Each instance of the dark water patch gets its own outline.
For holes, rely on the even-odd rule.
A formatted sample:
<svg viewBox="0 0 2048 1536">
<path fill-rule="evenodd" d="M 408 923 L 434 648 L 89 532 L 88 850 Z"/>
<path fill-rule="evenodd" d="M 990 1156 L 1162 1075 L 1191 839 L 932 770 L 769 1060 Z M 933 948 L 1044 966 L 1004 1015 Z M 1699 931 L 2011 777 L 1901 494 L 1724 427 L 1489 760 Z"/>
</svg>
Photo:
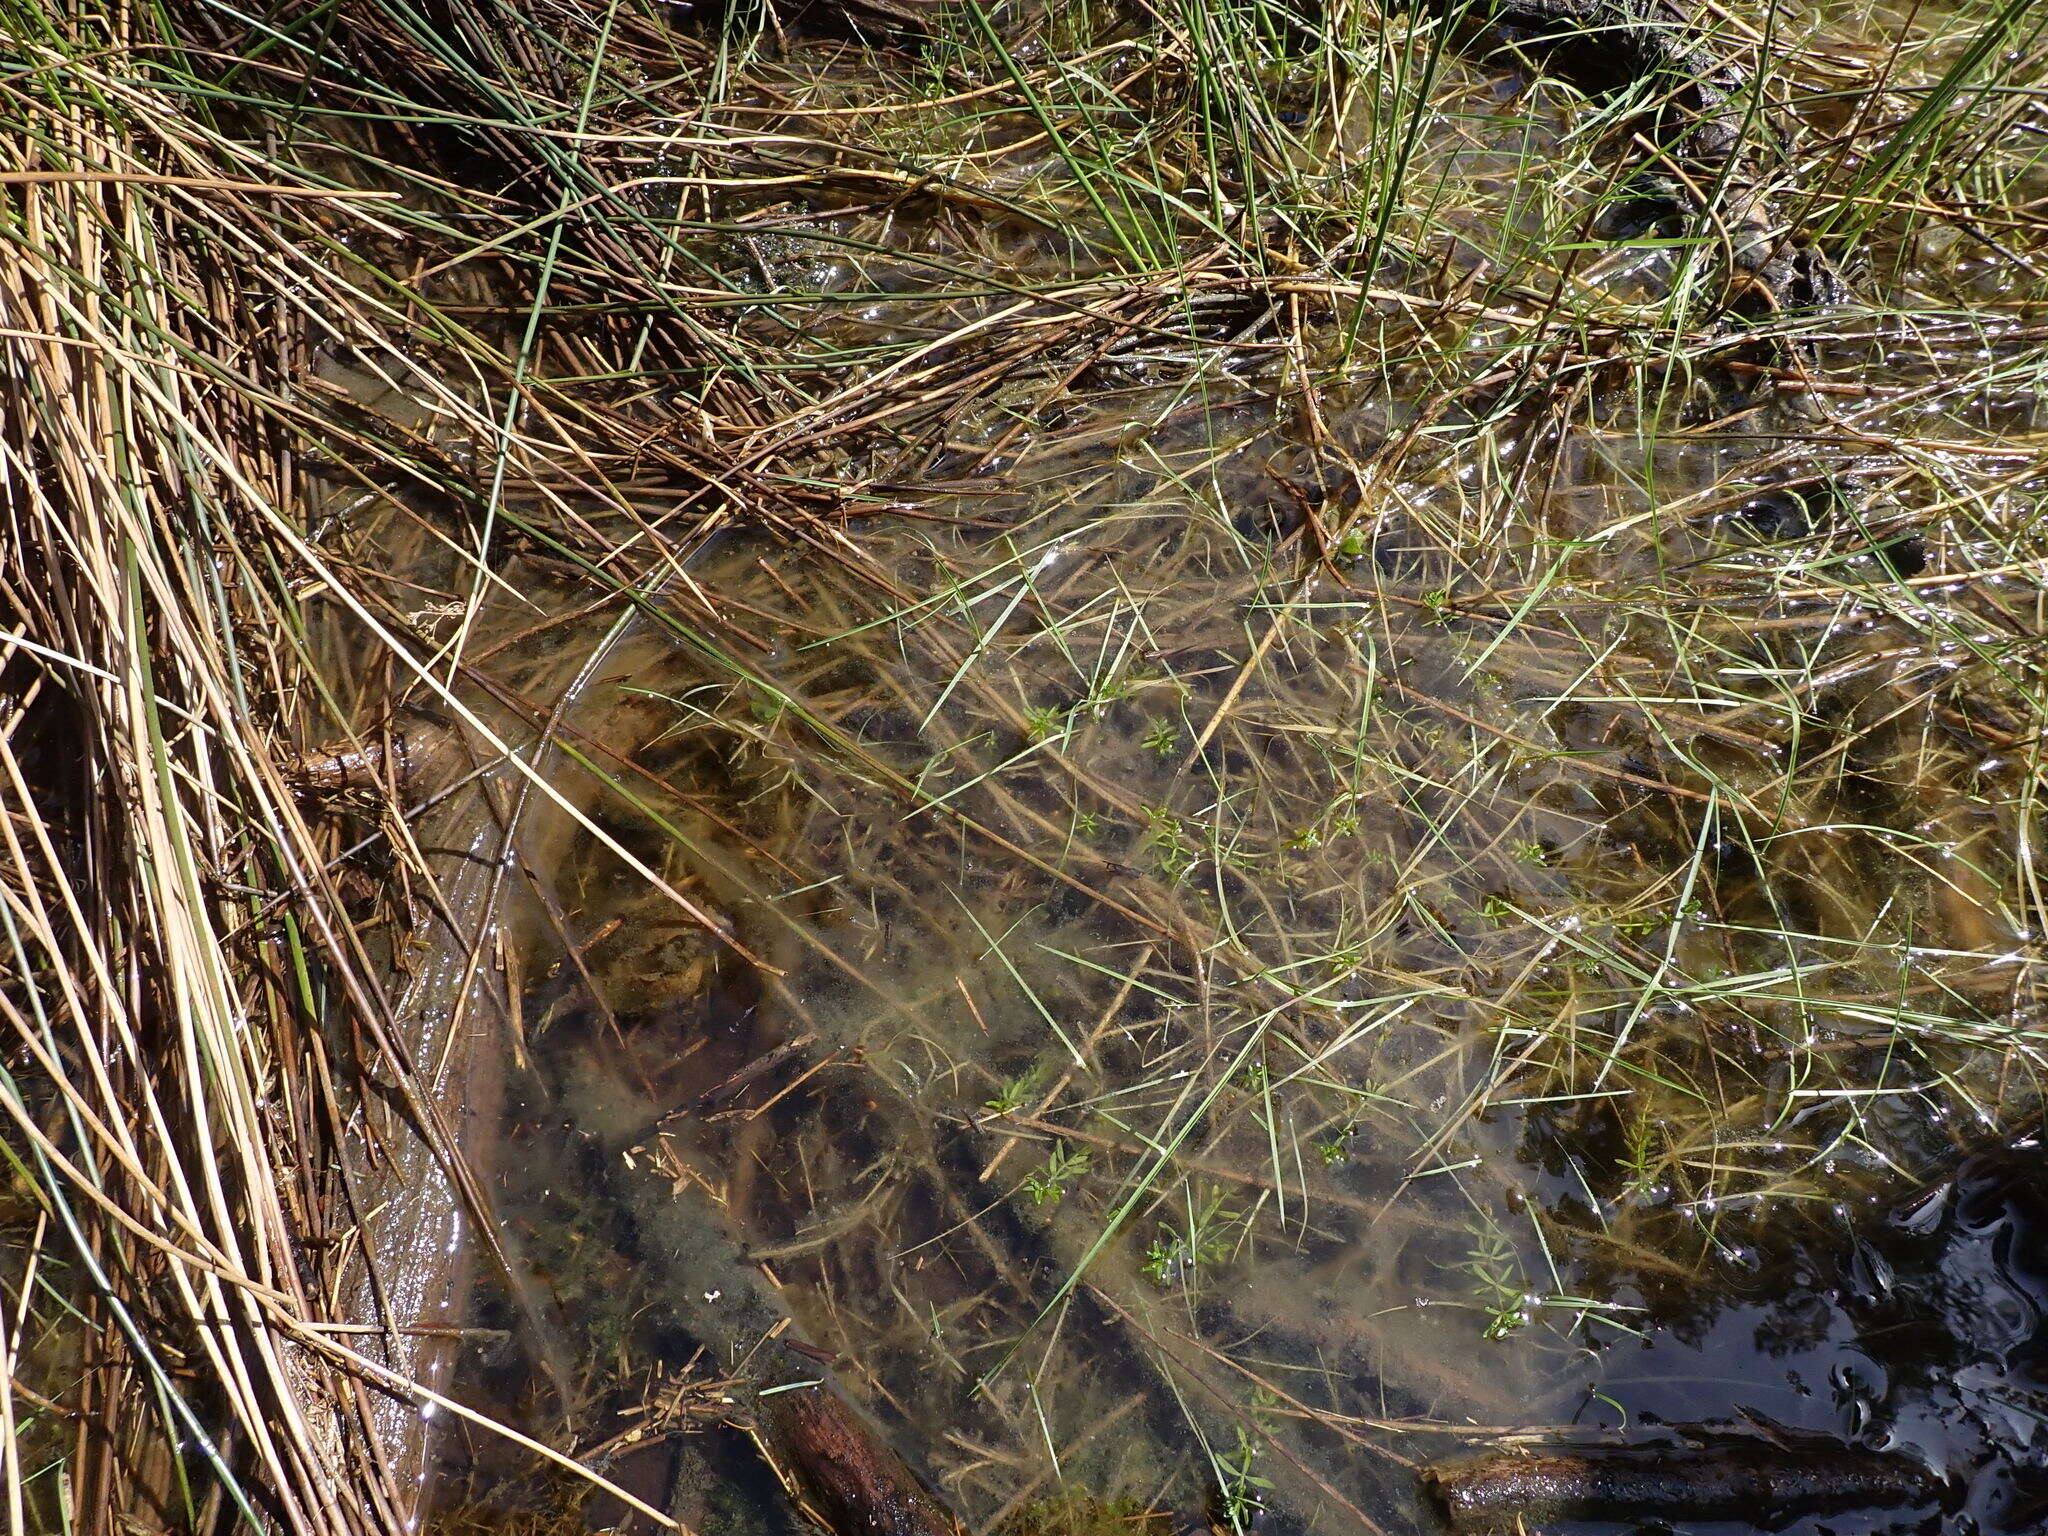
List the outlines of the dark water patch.
<svg viewBox="0 0 2048 1536">
<path fill-rule="evenodd" d="M 2042 1364 L 2048 1357 L 2048 1267 L 2043 1261 L 2043 1153 L 2033 1142 L 1971 1156 L 1933 1189 L 1868 1197 L 1804 1223 L 1748 1220 L 1740 1203 L 1688 1214 L 1711 1232 L 1717 1259 L 1690 1273 L 1620 1279 L 1628 1262 L 1593 1239 L 1578 1248 L 1589 1282 L 1606 1273 L 1637 1302 L 1640 1340 L 1610 1334 L 1586 1360 L 1585 1397 L 1571 1424 L 1641 1437 L 1656 1425 L 1757 1416 L 1765 1427 L 1840 1437 L 1840 1443 L 1907 1458 L 1940 1484 L 1945 1511 L 1884 1507 L 1781 1522 L 1784 1529 L 1841 1533 L 2016 1532 L 2033 1529 L 2035 1489 L 2048 1431 Z"/>
</svg>

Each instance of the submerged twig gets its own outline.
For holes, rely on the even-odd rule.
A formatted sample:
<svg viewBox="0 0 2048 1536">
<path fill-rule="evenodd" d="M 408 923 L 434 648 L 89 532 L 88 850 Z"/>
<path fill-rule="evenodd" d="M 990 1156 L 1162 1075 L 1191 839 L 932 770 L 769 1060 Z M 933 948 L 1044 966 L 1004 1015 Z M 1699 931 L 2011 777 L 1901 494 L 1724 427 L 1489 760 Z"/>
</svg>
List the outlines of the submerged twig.
<svg viewBox="0 0 2048 1536">
<path fill-rule="evenodd" d="M 1481 1532 L 1568 1521 L 1740 1521 L 1770 1527 L 1801 1515 L 1864 1509 L 1901 1510 L 1927 1505 L 1937 1497 L 1940 1485 L 1924 1466 L 1900 1455 L 1866 1451 L 1820 1435 L 1798 1435 L 1772 1442 L 1762 1439 L 1702 1438 L 1693 1443 L 1564 1447 L 1495 1451 L 1426 1468 L 1423 1480 L 1459 1531 Z"/>
</svg>

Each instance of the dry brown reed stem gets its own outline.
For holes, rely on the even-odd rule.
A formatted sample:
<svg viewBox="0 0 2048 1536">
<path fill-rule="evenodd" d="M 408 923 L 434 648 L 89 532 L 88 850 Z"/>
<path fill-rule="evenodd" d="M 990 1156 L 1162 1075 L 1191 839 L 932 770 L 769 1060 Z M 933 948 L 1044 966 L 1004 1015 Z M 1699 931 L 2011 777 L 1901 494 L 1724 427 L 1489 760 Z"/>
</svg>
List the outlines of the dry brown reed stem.
<svg viewBox="0 0 2048 1536">
<path fill-rule="evenodd" d="M 44 1198 L 75 1247 L 102 1360 L 74 1462 L 82 1530 L 111 1530 L 124 1510 L 178 1521 L 183 1477 L 144 1404 L 154 1400 L 207 1460 L 238 1465 L 244 1497 L 306 1532 L 376 1529 L 375 1485 L 346 1466 L 350 1385 L 275 1329 L 268 1308 L 322 1317 L 303 1262 L 319 1190 L 299 1154 L 307 1014 L 265 956 L 287 957 L 276 927 L 224 949 L 250 885 L 300 882 L 298 921 L 306 930 L 345 921 L 320 884 L 321 853 L 278 769 L 275 702 L 252 716 L 243 646 L 272 646 L 273 677 L 297 670 L 272 596 L 244 582 L 251 512 L 289 492 L 261 413 L 194 378 L 193 356 L 272 388 L 298 348 L 283 332 L 228 360 L 203 305 L 231 312 L 278 299 L 269 273 L 226 271 L 204 255 L 206 244 L 274 230 L 245 187 L 205 177 L 207 201 L 182 198 L 193 177 L 72 173 L 64 160 L 96 162 L 109 135 L 143 161 L 180 162 L 176 112 L 138 96 L 118 119 L 74 96 L 44 104 L 47 167 L 17 172 L 0 257 L 7 315 L 4 569 L 13 711 L 1 749 L 12 996 L 42 999 L 34 1014 L 8 1006 L 14 1052 L 33 1050 L 72 1129 L 32 1113 L 17 1090 L 5 1096 L 17 1132 L 54 1174 Z"/>
<path fill-rule="evenodd" d="M 321 1030 L 388 1042 L 384 965 L 329 871 L 330 848 L 300 801 L 308 764 L 290 745 L 320 710 L 303 603 L 336 578 L 308 561 L 297 462 L 311 445 L 390 463 L 391 454 L 305 403 L 318 342 L 373 338 L 396 317 L 327 259 L 329 234 L 389 235 L 372 213 L 396 195 L 245 175 L 248 153 L 126 63 L 146 56 L 156 12 L 120 4 L 102 14 L 27 18 L 8 40 L 36 64 L 5 88 L 36 129 L 0 171 L 0 340 L 11 381 L 0 444 L 0 686 L 0 886 L 8 1144 L 36 1170 L 42 1224 L 66 1242 L 66 1293 L 87 1328 L 84 1377 L 51 1384 L 78 1429 L 65 1480 L 71 1528 L 91 1533 L 238 1520 L 312 1533 L 407 1530 L 413 1499 L 392 1483 L 367 1414 L 374 1395 L 406 1385 L 329 1342 L 356 1200 L 332 1172 L 344 1105 Z M 8 1478 L 12 1527 L 54 1519 L 19 1476 Z M 406 1096 L 409 1062 L 369 1062 Z M 310 775 L 350 780 L 350 768 L 331 758 Z"/>
</svg>

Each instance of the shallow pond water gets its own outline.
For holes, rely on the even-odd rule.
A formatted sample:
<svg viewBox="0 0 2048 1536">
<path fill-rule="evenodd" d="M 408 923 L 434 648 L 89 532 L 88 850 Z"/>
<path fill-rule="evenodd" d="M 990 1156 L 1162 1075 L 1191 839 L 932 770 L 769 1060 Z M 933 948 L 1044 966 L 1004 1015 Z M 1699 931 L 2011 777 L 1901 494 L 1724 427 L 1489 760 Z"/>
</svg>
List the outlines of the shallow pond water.
<svg viewBox="0 0 2048 1536">
<path fill-rule="evenodd" d="M 1448 565 L 1421 516 L 1382 515 L 1355 550 L 1306 561 L 1307 513 L 1270 408 L 1233 390 L 1223 402 L 1119 398 L 1146 430 L 1027 461 L 999 494 L 936 507 L 960 520 L 871 518 L 852 553 L 725 534 L 698 555 L 674 609 L 719 611 L 715 644 L 644 621 L 562 722 L 604 830 L 736 935 L 736 955 L 589 839 L 557 836 L 527 860 L 549 918 L 528 957 L 507 1140 L 491 1152 L 507 1249 L 533 1279 L 495 1304 L 518 1342 L 474 1368 L 476 1388 L 602 1442 L 647 1393 L 749 1372 L 749 1344 L 718 1317 L 736 1263 L 766 1274 L 795 1326 L 980 1530 L 1066 1491 L 1189 1520 L 1216 1512 L 1278 1528 L 1431 1530 L 1414 1466 L 1503 1430 L 1721 1418 L 1742 1409 L 1964 1464 L 1977 1440 L 2004 1455 L 2032 1439 L 1948 1424 L 1959 1410 L 1906 1379 L 1872 1331 L 1911 1326 L 1985 1350 L 1937 1280 L 1885 1304 L 1852 1267 L 1902 1191 L 2032 1102 L 2020 1044 L 1998 768 L 1958 807 L 1966 744 L 1937 738 L 1905 679 L 1939 649 L 1871 605 L 1660 608 L 1659 568 L 1741 547 L 1742 533 L 1649 522 L 1600 558 L 1657 595 L 1594 605 L 1561 580 L 1514 624 L 1466 619 L 1440 595 Z M 1710 718 L 1672 627 L 1724 657 Z M 1550 526 L 1627 494 L 1585 476 Z M 629 1465 L 659 1485 L 679 1452 L 658 1438 Z M 1788 708 L 1788 674 L 1819 696 Z"/>
<path fill-rule="evenodd" d="M 551 725 L 550 769 L 592 826 L 534 813 L 516 839 L 523 910 L 508 930 L 504 1113 L 470 1132 L 506 1265 L 483 1274 L 455 1390 L 703 1532 L 790 1529 L 785 1499 L 744 1440 L 757 1389 L 834 1378 L 974 1530 L 1434 1531 L 1418 1469 L 1472 1447 L 1722 1420 L 1906 1450 L 1948 1480 L 1950 1506 L 1806 1517 L 1799 1532 L 2024 1531 L 2039 1521 L 2042 1282 L 2032 1147 L 1955 1167 L 2036 1111 L 2037 817 L 2030 685 L 2042 627 L 2033 492 L 2000 469 L 1999 442 L 2038 429 L 2020 314 L 1961 398 L 1926 341 L 1867 313 L 1801 354 L 1840 395 L 1786 388 L 1768 367 L 1671 364 L 1650 391 L 1532 381 L 1524 295 L 1482 314 L 1453 349 L 1399 303 L 1294 324 L 1220 305 L 1202 348 L 1142 336 L 1062 371 L 974 392 L 940 424 L 849 463 L 823 424 L 759 446 L 795 471 L 860 481 L 864 515 L 804 533 L 718 530 L 632 606 L 595 609 L 558 564 L 531 559 L 472 629 L 472 670 Z M 761 297 L 865 292 L 788 343 L 812 356 L 904 356 L 1011 301 L 931 298 L 932 268 L 1085 277 L 1094 253 L 952 199 L 910 207 L 734 195 L 705 257 Z M 1515 172 L 1565 144 L 1565 109 L 1519 78 L 1468 71 L 1418 157 L 1441 182 L 1442 278 L 1481 274 L 1495 243 L 1555 217 Z M 642 1528 L 645 1518 L 524 1464 L 504 1442 L 455 1426 L 438 1441 L 440 1527 Z M 992 115 L 954 149 L 1004 195 L 1058 177 L 1024 114 Z M 1610 303 L 1657 295 L 1670 267 L 1656 250 L 1619 254 L 1584 279 Z M 813 107 L 885 89 L 839 57 L 801 82 Z"/>
</svg>

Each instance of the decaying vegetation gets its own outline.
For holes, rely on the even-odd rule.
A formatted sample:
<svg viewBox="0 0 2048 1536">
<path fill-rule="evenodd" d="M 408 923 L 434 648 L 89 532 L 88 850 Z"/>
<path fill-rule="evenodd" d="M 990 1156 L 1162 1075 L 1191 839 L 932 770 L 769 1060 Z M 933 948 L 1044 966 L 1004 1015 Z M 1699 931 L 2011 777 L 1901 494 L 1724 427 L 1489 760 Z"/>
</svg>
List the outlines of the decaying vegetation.
<svg viewBox="0 0 2048 1536">
<path fill-rule="evenodd" d="M 1782 1525 L 1804 1513 L 1837 1513 L 1873 1507 L 1917 1511 L 1937 1504 L 1938 1486 L 1923 1467 L 1903 1458 L 1849 1448 L 1837 1442 L 1773 1442 L 1761 1436 L 1736 1437 L 1700 1437 L 1697 1443 L 1553 1447 L 1521 1452 L 1497 1451 L 1431 1468 L 1426 1477 L 1455 1529 L 1474 1532 L 1569 1520 L 1624 1520 L 1650 1518 L 1696 1522 L 1750 1521 L 1766 1526 Z"/>
<path fill-rule="evenodd" d="M 1495 8 L 1105 3 L 687 8 L 645 0 L 6 3 L 0 230 L 7 377 L 0 533 L 0 1062 L 9 1186 L 0 1208 L 0 1442 L 8 1531 L 740 1528 L 720 1496 L 642 1457 L 736 1425 L 812 1515 L 851 1528 L 1094 1531 L 1292 1519 L 1314 1529 L 1417 1529 L 1421 1462 L 1571 1405 L 1555 1366 L 1572 1349 L 1676 1323 L 1775 1254 L 1839 1247 L 1846 1224 L 2038 1116 L 2048 167 L 2042 11 L 2015 0 L 1941 10 L 1512 0 Z"/>
</svg>

